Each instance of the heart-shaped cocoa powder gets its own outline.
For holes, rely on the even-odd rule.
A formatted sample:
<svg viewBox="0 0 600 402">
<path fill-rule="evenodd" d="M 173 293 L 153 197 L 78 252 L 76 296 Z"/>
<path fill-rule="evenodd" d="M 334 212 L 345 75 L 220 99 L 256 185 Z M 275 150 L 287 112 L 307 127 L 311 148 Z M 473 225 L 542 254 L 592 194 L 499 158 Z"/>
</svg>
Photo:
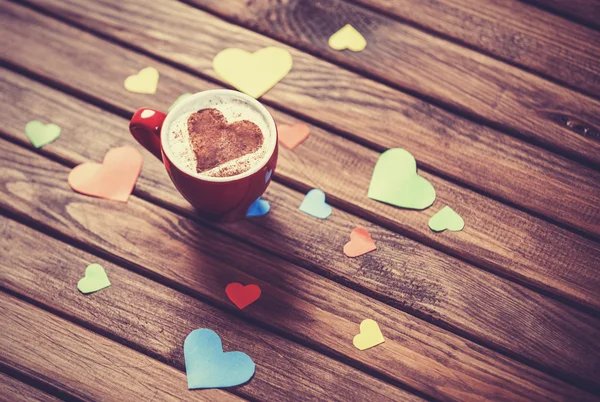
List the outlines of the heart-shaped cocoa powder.
<svg viewBox="0 0 600 402">
<path fill-rule="evenodd" d="M 187 121 L 187 126 L 191 148 L 196 156 L 197 165 L 196 169 L 198 173 L 212 169 L 230 161 L 255 152 L 261 148 L 264 138 L 260 129 L 254 122 L 243 120 L 229 124 L 224 116 L 219 110 L 212 108 L 207 108 L 191 114 Z"/>
</svg>

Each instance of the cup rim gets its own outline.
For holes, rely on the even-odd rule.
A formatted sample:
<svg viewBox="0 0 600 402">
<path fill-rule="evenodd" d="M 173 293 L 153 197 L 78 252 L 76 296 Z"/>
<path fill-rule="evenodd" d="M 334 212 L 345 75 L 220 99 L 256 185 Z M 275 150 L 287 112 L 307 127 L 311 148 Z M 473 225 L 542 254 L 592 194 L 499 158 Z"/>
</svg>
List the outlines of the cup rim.
<svg viewBox="0 0 600 402">
<path fill-rule="evenodd" d="M 277 141 L 277 131 L 275 122 L 272 116 L 265 106 L 256 99 L 250 96 L 238 91 L 226 89 L 212 89 L 195 93 L 177 104 L 167 115 L 162 126 L 160 135 L 161 147 L 166 156 L 175 167 L 190 176 L 203 181 L 224 183 L 234 181 L 248 177 L 259 171 L 268 163 L 276 149 Z M 269 139 L 270 141 L 262 163 L 258 164 L 251 169 L 237 175 L 224 177 L 216 177 L 203 175 L 195 173 L 191 173 L 186 169 L 176 163 L 171 153 L 170 145 L 167 140 L 168 130 L 174 118 L 178 117 L 182 109 L 187 105 L 202 98 L 223 96 L 242 100 L 253 106 L 265 119 L 272 134 Z M 163 146 L 166 141 L 167 146 Z"/>
</svg>

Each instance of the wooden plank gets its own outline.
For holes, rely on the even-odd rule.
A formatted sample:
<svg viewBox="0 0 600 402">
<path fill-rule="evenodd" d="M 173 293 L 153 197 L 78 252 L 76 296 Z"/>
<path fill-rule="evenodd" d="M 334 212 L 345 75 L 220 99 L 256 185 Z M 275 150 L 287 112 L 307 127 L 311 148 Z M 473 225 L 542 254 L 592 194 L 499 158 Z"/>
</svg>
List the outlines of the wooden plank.
<svg viewBox="0 0 600 402">
<path fill-rule="evenodd" d="M 588 360 L 590 351 L 573 342 L 570 328 L 579 326 L 578 322 L 589 322 L 590 318 L 584 315 L 567 326 L 561 325 L 566 317 L 573 317 L 573 312 L 530 291 L 456 260 L 355 217 L 336 211 L 328 220 L 328 225 L 316 226 L 313 218 L 296 212 L 303 195 L 274 182 L 265 196 L 273 207 L 268 219 L 243 222 L 233 225 L 215 225 L 217 229 L 304 266 L 340 281 L 365 290 L 383 300 L 406 311 L 465 332 L 479 341 L 515 353 L 569 375 L 580 372 L 585 376 L 593 372 L 592 367 L 585 367 L 580 360 Z M 0 85 L 1 93 L 6 94 L 7 113 L 4 129 L 12 140 L 28 146 L 21 129 L 31 113 L 37 116 L 55 116 L 64 131 L 61 140 L 44 147 L 45 152 L 73 166 L 88 160 L 101 160 L 107 149 L 125 144 L 135 146 L 135 142 L 123 128 L 128 124 L 125 120 L 6 70 L 2 76 L 9 81 Z M 164 168 L 155 158 L 146 153 L 147 158 L 136 192 L 194 219 L 195 213 L 178 194 L 166 175 Z M 355 225 L 367 227 L 378 243 L 378 252 L 359 259 L 348 259 L 339 251 L 348 238 L 348 234 Z M 589 253 L 589 266 L 593 267 L 594 258 L 600 259 L 600 252 L 596 244 L 596 253 Z M 93 115 L 94 141 L 89 141 L 89 117 Z M 511 327 L 498 330 L 498 322 L 511 321 Z M 529 331 L 532 319 L 537 322 L 537 332 Z M 546 349 L 539 349 L 539 337 L 545 338 Z M 597 280 L 597 273 L 590 280 L 593 290 Z M 362 158 L 341 157 L 324 158 L 346 160 Z M 550 310 L 557 318 L 547 321 Z M 566 245 L 557 243 L 555 247 L 561 251 Z M 332 149 L 346 149 L 340 145 Z M 599 321 L 591 327 L 600 327 Z M 11 103 L 7 99 L 19 99 Z"/>
<path fill-rule="evenodd" d="M 18 380 L 1 372 L 0 373 L 0 400 L 15 402 L 29 402 L 33 401 L 44 402 L 56 402 L 60 401 L 59 399 L 42 391 L 39 389 Z"/>
<path fill-rule="evenodd" d="M 558 369 L 568 373 L 578 371 L 589 373 L 578 361 L 589 352 L 573 350 L 568 329 L 546 323 L 546 311 L 553 310 L 559 316 L 573 316 L 571 311 L 556 303 L 551 303 L 530 291 L 480 270 L 357 218 L 337 211 L 328 221 L 332 224 L 316 227 L 314 219 L 305 215 L 298 216 L 296 209 L 303 196 L 274 182 L 266 195 L 273 209 L 268 219 L 217 227 L 260 248 L 270 250 L 287 259 L 323 272 L 328 276 L 367 290 L 381 299 L 410 312 L 417 312 L 420 316 L 461 329 L 485 343 L 493 344 L 553 367 L 560 362 Z M 89 160 L 101 160 L 106 150 L 116 146 L 136 144 L 123 127 L 128 124 L 125 120 L 12 73 L 6 72 L 2 75 L 9 81 L 0 85 L 1 93 L 6 94 L 7 113 L 4 129 L 13 140 L 28 145 L 21 130 L 32 112 L 35 116 L 54 116 L 64 131 L 62 139 L 44 148 L 50 154 L 73 165 Z M 137 192 L 194 218 L 194 212 L 177 193 L 159 162 L 145 152 L 146 160 Z M 354 225 L 368 227 L 378 244 L 378 252 L 363 259 L 348 259 L 340 251 Z M 530 320 L 523 320 L 524 315 L 538 317 L 541 332 L 552 350 L 552 355 L 538 349 L 538 334 L 529 332 Z M 600 255 L 597 244 L 596 252 L 587 252 L 590 268 Z M 498 331 L 497 323 L 509 319 L 513 322 L 509 329 Z M 598 276 L 590 269 L 589 285 L 593 291 Z M 89 127 L 95 130 L 94 142 L 89 141 Z M 322 240 L 315 244 L 315 229 Z M 566 244 L 557 243 L 556 247 L 562 251 Z M 586 249 L 577 249 L 585 256 Z M 470 306 L 470 311 L 466 312 L 464 306 Z M 11 103 L 8 98 L 19 100 Z"/>
<path fill-rule="evenodd" d="M 411 151 L 422 167 L 563 223 L 600 236 L 600 193 L 597 189 L 600 176 L 598 172 L 482 126 L 465 120 L 394 90 L 296 50 L 290 49 L 295 60 L 294 69 L 287 77 L 264 97 L 265 102 L 309 117 L 327 127 L 332 127 L 379 150 L 400 146 Z M 235 46 L 253 50 L 263 46 L 282 44 L 218 19 L 213 16 L 180 3 L 156 1 L 142 7 L 135 2 L 125 0 L 114 4 L 94 2 L 96 12 L 81 9 L 74 3 L 65 12 L 67 17 L 77 10 L 81 10 L 76 19 L 87 27 L 100 29 L 104 34 L 117 37 L 145 50 L 199 71 L 216 79 L 212 66 L 212 57 L 226 46 Z M 12 17 L 6 21 L 5 37 L 19 35 L 5 44 L 13 62 L 32 68 L 44 75 L 65 61 L 56 60 L 49 64 L 37 56 L 43 51 L 51 58 L 57 54 L 68 58 L 72 35 L 83 36 L 79 32 L 14 5 L 7 5 L 4 14 Z M 128 52 L 123 56 L 128 62 L 103 67 L 107 70 L 96 76 L 96 97 L 111 88 L 121 90 L 120 98 L 112 101 L 122 105 L 130 99 L 136 106 L 142 97 L 126 93 L 121 87 L 121 77 L 132 73 L 143 66 L 131 60 L 143 61 Z M 90 47 L 97 39 L 86 36 L 72 57 L 87 65 L 86 59 L 103 59 L 105 52 Z M 64 68 L 57 79 L 72 86 L 90 84 L 82 77 L 64 76 Z M 600 142 L 585 139 L 581 149 L 589 150 L 600 162 Z M 590 113 L 581 111 L 593 105 L 588 101 L 578 104 L 578 116 L 589 115 L 599 117 L 592 106 Z M 56 47 L 41 46 L 40 38 L 58 29 L 52 36 Z M 203 41 L 189 41 L 189 31 L 203 37 Z M 543 137 L 552 138 L 554 130 L 547 125 Z M 119 54 L 125 51 L 109 46 L 105 50 Z M 30 19 L 36 20 L 35 26 L 24 29 Z M 137 16 L 126 21 L 120 17 L 124 14 Z M 164 79 L 160 86 L 168 86 L 173 83 Z M 140 9 L 124 9 L 127 4 Z M 575 135 L 568 134 L 570 140 L 578 140 Z M 182 81 L 178 75 L 172 79 Z M 197 88 L 196 84 L 185 91 Z"/>
<path fill-rule="evenodd" d="M 225 284 L 233 281 L 258 284 L 262 290 L 261 302 L 244 311 L 245 315 L 320 350 L 327 350 L 356 364 L 399 382 L 432 397 L 445 400 L 486 399 L 531 400 L 561 400 L 567 397 L 589 399 L 593 397 L 561 381 L 368 297 L 244 244 L 202 225 L 134 197 L 125 205 L 81 196 L 72 192 L 65 180 L 69 169 L 25 149 L 2 140 L 1 145 L 7 150 L 8 157 L 0 160 L 1 208 L 73 240 L 84 243 L 99 253 L 110 253 L 136 270 L 141 270 L 188 293 L 207 299 L 220 306 L 231 306 L 223 291 Z M 357 350 L 350 343 L 358 328 L 358 323 L 368 317 L 379 323 L 386 338 L 386 342 L 366 353 Z M 574 317 L 567 315 L 561 318 L 573 332 L 573 342 L 591 345 L 599 338 L 592 327 L 594 320 L 573 311 Z M 591 350 L 580 363 L 595 366 L 597 351 Z M 544 310 L 545 320 L 556 320 L 552 311 Z M 537 331 L 539 322 L 530 320 L 530 331 Z M 541 347 L 545 349 L 545 339 L 540 337 Z M 586 339 L 590 333 L 594 342 Z"/>
<path fill-rule="evenodd" d="M 121 267 L 77 249 L 13 221 L 0 218 L 0 227 L 4 236 L 10 239 L 10 247 L 5 248 L 0 266 L 0 277 L 5 287 L 49 307 L 111 335 L 119 340 L 184 371 L 183 343 L 186 336 L 196 328 L 210 328 L 216 331 L 223 340 L 225 350 L 242 350 L 250 355 L 257 365 L 257 371 L 251 381 L 236 390 L 243 396 L 256 400 L 292 400 L 300 397 L 314 400 L 330 394 L 330 400 L 347 400 L 349 394 L 356 400 L 397 400 L 418 401 L 422 399 L 405 391 L 374 378 L 356 369 L 258 327 L 253 326 L 232 314 L 212 307 L 184 294 L 133 273 Z M 112 284 L 109 290 L 97 293 L 92 297 L 81 296 L 75 285 L 90 262 L 100 263 L 105 268 Z M 35 254 L 22 251 L 38 249 Z"/>
<path fill-rule="evenodd" d="M 194 400 L 215 401 L 213 400 L 238 401 L 242 399 L 223 391 L 210 389 L 191 393 L 187 388 L 185 374 L 140 353 L 42 310 L 0 291 L 0 315 L 3 326 L 3 335 L 0 341 L 0 361 L 16 370 L 29 374 L 80 399 L 95 400 L 162 400 L 167 401 Z"/>
<path fill-rule="evenodd" d="M 425 1 L 397 0 L 392 1 L 380 0 L 348 0 L 397 17 L 401 20 L 406 21 L 484 52 L 495 57 L 571 85 L 593 96 L 600 96 L 600 56 L 598 52 L 600 34 L 596 31 L 551 14 L 517 0 L 479 0 L 475 2 L 468 0 L 447 0 Z M 565 0 L 570 4 L 575 0 Z"/>
<path fill-rule="evenodd" d="M 541 8 L 551 10 L 563 17 L 571 18 L 582 23 L 588 24 L 596 29 L 600 29 L 600 3 L 596 0 L 524 0 L 525 2 L 536 5 Z"/>
<path fill-rule="evenodd" d="M 429 174 L 423 174 L 437 189 L 438 205 L 421 213 L 394 208 L 368 199 L 366 193 L 373 166 L 378 154 L 313 126 L 313 134 L 307 142 L 292 153 L 281 149 L 278 172 L 285 180 L 303 184 L 303 188 L 320 187 L 346 207 L 401 232 L 474 263 L 600 310 L 600 298 L 597 291 L 600 281 L 593 263 L 600 253 L 598 243 L 576 235 Z M 34 36 L 24 44 L 32 52 L 19 52 L 21 62 L 38 73 L 85 92 L 130 112 L 143 105 L 166 110 L 169 104 L 183 92 L 213 88 L 213 85 L 147 58 L 132 53 L 72 29 L 32 14 L 26 18 L 37 21 L 19 40 L 26 36 L 38 25 L 45 27 L 37 35 L 54 35 L 51 41 L 65 53 L 58 57 Z M 578 206 L 577 201 L 598 193 L 599 174 L 585 169 L 574 178 L 571 165 L 565 165 L 559 174 L 553 175 L 550 171 L 562 162 L 548 155 L 536 153 L 529 156 L 515 155 L 506 159 L 519 165 L 518 171 L 500 172 L 498 178 L 503 174 L 520 181 L 533 183 L 519 195 L 534 201 L 543 210 L 550 201 L 555 208 L 581 207 L 582 211 L 571 210 L 573 214 L 593 216 L 587 227 L 596 228 L 600 214 L 597 207 L 586 202 Z M 120 74 L 150 64 L 159 67 L 162 76 L 158 96 L 135 95 L 122 90 Z M 478 222 L 462 232 L 442 235 L 431 232 L 427 226 L 427 219 L 443 205 L 450 205 L 458 210 L 468 222 Z M 106 63 L 72 71 L 66 79 L 63 74 L 74 65 L 82 65 L 81 54 L 93 59 L 103 59 Z M 278 122 L 293 122 L 289 116 L 271 108 Z M 578 188 L 570 183 L 581 183 L 582 177 L 589 183 Z M 480 166 L 492 176 L 494 167 Z M 554 189 L 548 190 L 546 184 L 556 182 Z M 21 121 L 14 128 L 21 132 Z M 515 193 L 507 182 L 506 190 Z M 495 180 L 493 188 L 500 187 Z M 27 102 L 22 107 L 30 108 Z"/>
</svg>

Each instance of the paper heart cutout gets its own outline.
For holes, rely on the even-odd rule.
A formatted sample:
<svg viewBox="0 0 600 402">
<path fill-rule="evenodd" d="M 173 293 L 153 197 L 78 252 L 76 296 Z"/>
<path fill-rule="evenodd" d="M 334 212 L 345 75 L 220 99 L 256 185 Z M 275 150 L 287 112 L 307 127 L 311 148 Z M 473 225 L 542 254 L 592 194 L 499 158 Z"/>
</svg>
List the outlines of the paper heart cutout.
<svg viewBox="0 0 600 402">
<path fill-rule="evenodd" d="M 353 340 L 354 346 L 360 350 L 365 350 L 385 342 L 385 340 L 378 325 L 374 320 L 370 319 L 366 319 L 361 322 L 360 327 L 360 333 L 355 336 Z"/>
<path fill-rule="evenodd" d="M 61 132 L 61 127 L 53 123 L 45 124 L 37 120 L 35 120 L 27 123 L 25 127 L 25 132 L 28 138 L 32 144 L 35 148 L 39 148 L 52 142 L 56 140 L 60 136 Z"/>
<path fill-rule="evenodd" d="M 221 339 L 215 332 L 209 329 L 204 328 L 192 331 L 186 338 L 184 342 L 184 355 L 188 385 L 188 389 L 209 388 L 224 388 L 242 384 L 251 379 L 255 372 L 255 364 L 247 354 L 239 351 L 223 352 Z"/>
<path fill-rule="evenodd" d="M 168 112 L 169 112 L 179 103 L 184 100 L 188 97 L 192 95 L 192 93 L 185 93 L 181 95 L 171 104 L 172 105 L 168 108 Z"/>
<path fill-rule="evenodd" d="M 292 57 L 288 50 L 282 48 L 272 47 L 267 47 L 251 53 L 241 49 L 233 48 L 226 49 L 217 54 L 213 60 L 213 68 L 219 77 L 240 91 L 245 93 L 250 96 L 258 98 L 268 91 L 288 74 L 292 67 Z"/>
<path fill-rule="evenodd" d="M 225 291 L 229 299 L 240 309 L 242 309 L 255 302 L 259 298 L 261 294 L 261 290 L 258 285 L 251 284 L 244 286 L 239 283 L 231 283 L 226 286 Z"/>
<path fill-rule="evenodd" d="M 335 50 L 341 50 L 348 49 L 352 51 L 357 52 L 364 50 L 366 47 L 367 43 L 364 37 L 350 24 L 347 24 L 335 33 L 329 38 L 329 46 Z"/>
<path fill-rule="evenodd" d="M 94 163 L 85 163 L 77 166 L 70 171 L 68 178 L 68 182 L 73 190 L 86 195 L 118 201 L 126 202 L 134 188 L 137 179 L 140 173 L 143 161 L 142 156 L 137 149 L 127 146 L 112 149 L 106 154 L 102 164 Z"/>
<path fill-rule="evenodd" d="M 451 208 L 448 206 L 446 206 L 431 217 L 428 223 L 431 230 L 438 232 L 446 230 L 455 231 L 461 231 L 464 227 L 465 224 L 463 218 Z"/>
<path fill-rule="evenodd" d="M 83 293 L 86 294 L 92 293 L 107 287 L 111 285 L 111 284 L 103 267 L 99 264 L 91 264 L 86 267 L 84 277 L 79 280 L 77 286 L 78 290 Z"/>
<path fill-rule="evenodd" d="M 153 67 L 146 67 L 141 70 L 136 74 L 130 76 L 125 79 L 124 84 L 125 89 L 131 92 L 143 94 L 156 94 L 159 78 L 159 73 L 157 69 Z"/>
<path fill-rule="evenodd" d="M 375 166 L 372 177 L 368 193 L 369 198 L 400 207 L 412 209 L 424 209 L 432 205 L 436 196 L 435 190 L 431 184 L 424 178 L 417 173 L 417 168 L 415 158 L 407 151 L 400 148 L 394 148 L 388 150 L 381 154 Z"/>
<path fill-rule="evenodd" d="M 278 142 L 285 146 L 288 149 L 292 150 L 306 140 L 310 134 L 310 130 L 307 124 L 296 124 L 292 126 L 286 124 L 282 124 L 277 126 L 278 136 Z"/>
<path fill-rule="evenodd" d="M 263 200 L 259 197 L 249 208 L 246 215 L 248 217 L 260 217 L 266 215 L 270 210 L 270 205 L 267 200 Z"/>
<path fill-rule="evenodd" d="M 356 257 L 368 253 L 368 252 L 376 250 L 376 246 L 367 230 L 361 227 L 357 227 L 353 229 L 350 235 L 350 241 L 346 243 L 343 249 L 345 255 L 349 257 Z"/>
<path fill-rule="evenodd" d="M 319 189 L 312 189 L 307 193 L 300 206 L 299 209 L 303 212 L 320 219 L 325 219 L 331 215 L 332 209 L 330 205 L 325 202 L 326 197 L 324 192 Z"/>
</svg>

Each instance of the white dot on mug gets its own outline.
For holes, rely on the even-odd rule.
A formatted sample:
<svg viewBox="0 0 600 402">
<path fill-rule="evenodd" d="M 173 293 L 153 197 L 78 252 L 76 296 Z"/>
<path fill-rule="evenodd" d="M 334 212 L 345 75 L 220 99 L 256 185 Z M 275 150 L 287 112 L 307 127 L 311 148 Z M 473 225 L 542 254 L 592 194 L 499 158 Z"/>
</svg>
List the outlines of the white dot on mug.
<svg viewBox="0 0 600 402">
<path fill-rule="evenodd" d="M 273 172 L 273 170 L 268 170 L 265 176 L 265 183 L 269 181 L 269 179 L 270 179 Z"/>
<path fill-rule="evenodd" d="M 147 118 L 152 117 L 155 113 L 155 111 L 147 109 L 141 112 L 141 118 Z"/>
</svg>

